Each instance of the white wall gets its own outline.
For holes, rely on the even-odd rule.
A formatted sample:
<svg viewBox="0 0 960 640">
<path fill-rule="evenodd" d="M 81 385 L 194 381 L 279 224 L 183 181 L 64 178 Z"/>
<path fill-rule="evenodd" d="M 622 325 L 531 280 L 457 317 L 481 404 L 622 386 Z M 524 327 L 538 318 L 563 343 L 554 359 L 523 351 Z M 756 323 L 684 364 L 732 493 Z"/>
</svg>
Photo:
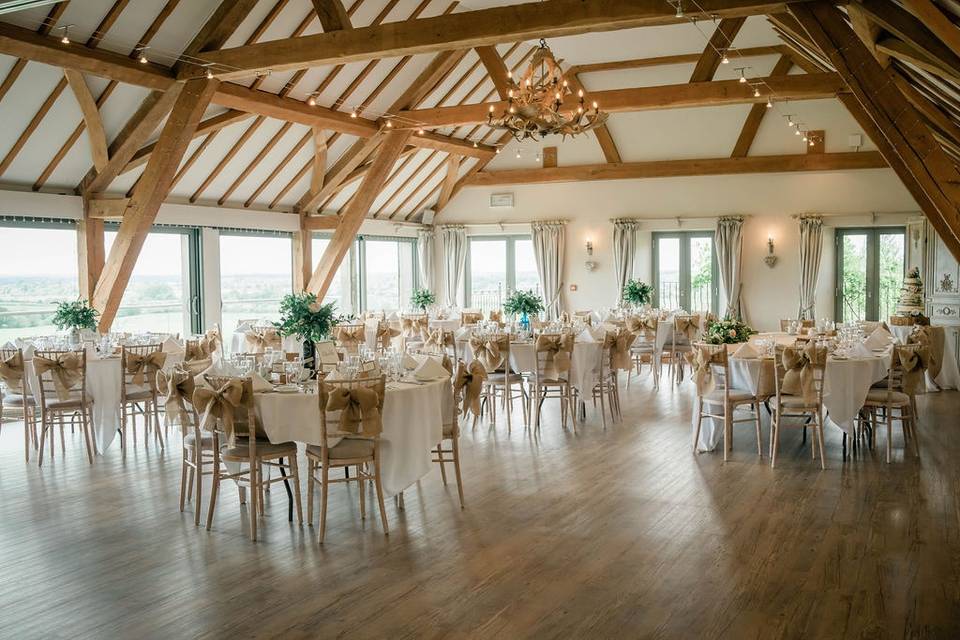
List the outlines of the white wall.
<svg viewBox="0 0 960 640">
<path fill-rule="evenodd" d="M 651 233 L 660 230 L 712 230 L 719 215 L 746 215 L 743 244 L 743 293 L 748 319 L 757 330 L 775 330 L 780 318 L 796 317 L 799 285 L 798 226 L 792 215 L 814 212 L 827 216 L 817 300 L 817 317 L 833 316 L 834 256 L 833 227 L 904 224 L 909 217 L 917 215 L 917 206 L 891 169 L 861 171 L 631 180 L 491 188 L 474 186 L 461 191 L 436 222 L 467 224 L 469 233 L 488 234 L 501 232 L 497 223 L 503 223 L 503 233 L 527 232 L 532 219 L 568 219 L 565 282 L 565 307 L 573 310 L 615 305 L 617 291 L 612 261 L 612 218 L 627 217 L 643 219 L 634 269 L 637 277 L 651 282 Z M 490 209 L 489 194 L 513 191 L 516 200 L 514 209 Z M 778 262 L 772 270 L 764 264 L 768 232 L 774 239 Z M 587 272 L 585 243 L 588 238 L 593 241 L 596 271 Z"/>
</svg>

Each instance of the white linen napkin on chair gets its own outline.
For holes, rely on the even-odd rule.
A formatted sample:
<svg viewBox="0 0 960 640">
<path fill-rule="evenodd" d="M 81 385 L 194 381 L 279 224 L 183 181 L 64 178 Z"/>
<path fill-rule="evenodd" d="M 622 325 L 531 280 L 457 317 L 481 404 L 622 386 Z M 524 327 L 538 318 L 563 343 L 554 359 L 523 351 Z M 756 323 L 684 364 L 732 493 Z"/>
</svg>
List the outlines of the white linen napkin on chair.
<svg viewBox="0 0 960 640">
<path fill-rule="evenodd" d="M 420 381 L 430 381 L 445 377 L 449 377 L 451 375 L 438 359 L 428 356 L 421 362 L 414 372 L 414 377 Z"/>
<path fill-rule="evenodd" d="M 472 329 L 469 327 L 461 327 L 456 333 L 454 338 L 458 341 L 465 340 L 469 340 L 472 335 Z"/>
<path fill-rule="evenodd" d="M 864 342 L 864 346 L 869 349 L 874 350 L 886 348 L 893 340 L 893 337 L 891 333 L 881 326 L 876 328 L 866 339 Z"/>
</svg>

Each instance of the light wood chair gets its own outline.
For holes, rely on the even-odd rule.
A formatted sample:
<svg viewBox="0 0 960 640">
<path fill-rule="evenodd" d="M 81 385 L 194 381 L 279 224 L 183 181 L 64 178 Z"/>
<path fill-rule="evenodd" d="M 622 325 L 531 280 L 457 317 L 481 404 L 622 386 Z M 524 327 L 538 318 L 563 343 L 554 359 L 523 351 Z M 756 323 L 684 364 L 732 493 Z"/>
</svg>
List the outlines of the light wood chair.
<svg viewBox="0 0 960 640">
<path fill-rule="evenodd" d="M 439 464 L 443 484 L 447 486 L 447 476 L 445 468 L 445 464 L 453 462 L 459 498 L 461 508 L 464 508 L 464 498 L 460 459 L 459 439 L 460 435 L 460 405 L 463 394 L 463 388 L 458 388 L 455 381 L 451 386 L 450 411 L 444 418 L 442 436 L 441 440 L 436 446 L 433 452 L 436 456 L 433 460 Z M 458 361 L 456 371 L 466 370 L 466 366 L 462 361 Z M 450 448 L 445 450 L 444 445 L 446 441 L 450 441 Z"/>
<path fill-rule="evenodd" d="M 669 355 L 669 373 L 676 384 L 682 382 L 685 356 L 692 351 L 692 346 L 699 338 L 701 334 L 700 328 L 700 315 L 676 315 L 673 319 L 673 330 Z M 691 324 L 695 325 L 697 329 L 693 336 L 689 335 L 685 328 Z"/>
<path fill-rule="evenodd" d="M 193 403 L 200 416 L 210 414 L 207 420 L 201 417 L 201 431 L 212 437 L 212 482 L 206 527 L 211 530 L 221 482 L 225 479 L 236 480 L 241 505 L 246 501 L 246 489 L 250 492 L 249 525 L 251 540 L 257 541 L 257 520 L 264 512 L 264 485 L 285 481 L 293 481 L 292 491 L 296 508 L 298 524 L 302 524 L 302 511 L 297 456 L 297 446 L 295 442 L 271 443 L 259 427 L 253 402 L 253 390 L 250 378 L 203 375 L 208 388 L 195 390 Z M 213 404 L 232 416 L 232 440 L 227 421 L 215 416 L 214 410 L 208 409 Z M 273 479 L 264 479 L 264 466 L 281 468 L 287 474 Z M 235 405 L 226 399 L 228 387 L 239 388 L 238 399 Z M 227 464 L 235 464 L 236 471 L 229 470 Z"/>
<path fill-rule="evenodd" d="M 336 347 L 342 353 L 346 355 L 358 355 L 360 346 L 366 344 L 366 338 L 365 334 L 366 328 L 365 324 L 361 323 L 342 323 L 333 328 L 333 336 Z"/>
<path fill-rule="evenodd" d="M 779 321 L 780 331 L 785 333 L 789 331 L 791 323 L 799 322 L 799 328 L 804 329 L 813 328 L 815 325 L 815 321 L 811 319 L 803 319 L 799 320 L 795 319 L 780 319 Z"/>
<path fill-rule="evenodd" d="M 345 423 L 345 411 L 329 409 L 330 395 L 344 391 L 376 394 L 375 403 L 376 412 L 381 420 L 385 391 L 385 375 L 375 378 L 338 381 L 318 380 L 318 398 L 320 410 L 320 445 L 307 445 L 306 450 L 308 465 L 308 487 L 307 492 L 308 524 L 313 525 L 315 483 L 320 483 L 321 502 L 319 544 L 324 543 L 329 487 L 331 483 L 358 482 L 361 518 L 365 519 L 366 513 L 365 498 L 367 482 L 372 482 L 375 488 L 384 535 L 389 535 L 381 478 L 381 457 L 380 432 L 372 433 L 359 429 Z M 337 479 L 330 477 L 330 469 L 355 467 L 355 473 Z M 340 437 L 339 441 L 331 447 L 329 443 L 329 437 Z"/>
<path fill-rule="evenodd" d="M 486 350 L 488 343 L 499 352 L 501 361 L 496 367 L 490 367 L 492 363 L 479 359 L 487 370 L 487 378 L 484 384 L 484 403 L 490 412 L 491 424 L 496 424 L 496 404 L 498 399 L 505 414 L 508 431 L 512 429 L 512 416 L 514 400 L 521 399 L 525 427 L 529 425 L 529 397 L 524 386 L 524 381 L 522 373 L 514 370 L 510 356 L 511 346 L 510 334 L 502 333 L 473 336 L 470 343 L 474 359 L 478 359 L 477 345 Z"/>
<path fill-rule="evenodd" d="M 641 318 L 631 319 L 626 322 L 627 328 L 637 334 L 637 338 L 631 348 L 631 354 L 635 368 L 627 374 L 627 387 L 629 388 L 631 379 L 635 370 L 638 376 L 642 374 L 642 367 L 644 363 L 649 363 L 655 389 L 659 389 L 662 360 L 662 354 L 657 354 L 657 347 L 660 328 L 660 321 L 654 316 L 651 320 L 652 328 L 647 325 L 647 321 Z"/>
<path fill-rule="evenodd" d="M 25 453 L 25 461 L 29 462 L 31 449 L 36 450 L 38 445 L 36 424 L 37 410 L 37 405 L 25 373 L 22 349 L 0 348 L 0 415 L 8 409 L 21 414 L 24 425 Z"/>
<path fill-rule="evenodd" d="M 599 371 L 598 379 L 591 392 L 592 401 L 595 409 L 599 400 L 603 429 L 607 426 L 606 414 L 609 409 L 611 421 L 621 417 L 619 404 L 618 371 L 613 365 L 613 358 L 612 349 L 605 344 L 600 352 Z"/>
<path fill-rule="evenodd" d="M 38 465 L 42 466 L 47 433 L 54 430 L 56 426 L 60 426 L 61 448 L 65 454 L 65 440 L 64 429 L 68 419 L 72 427 L 79 420 L 86 447 L 89 462 L 92 466 L 95 447 L 92 425 L 93 421 L 93 399 L 86 393 L 86 351 L 82 349 L 74 351 L 43 350 L 34 353 L 33 364 L 38 380 L 38 401 L 40 409 L 40 429 L 38 459 Z M 55 444 L 51 442 L 50 457 L 54 457 Z"/>
<path fill-rule="evenodd" d="M 158 393 L 164 404 L 164 419 L 166 425 L 172 420 L 178 420 L 181 432 L 181 478 L 179 500 L 179 509 L 183 513 L 186 501 L 193 497 L 195 526 L 200 526 L 202 494 L 202 475 L 212 475 L 213 455 L 213 438 L 211 433 L 201 432 L 199 418 L 193 405 L 194 379 L 203 363 L 199 365 L 192 363 L 180 363 L 170 372 L 160 370 L 157 374 L 157 383 Z"/>
<path fill-rule="evenodd" d="M 478 309 L 469 309 L 461 311 L 461 326 L 469 326 L 479 324 L 483 319 L 483 313 Z"/>
<path fill-rule="evenodd" d="M 572 336 L 554 333 L 554 334 L 540 333 L 535 340 L 535 351 L 536 365 L 532 378 L 531 401 L 533 405 L 533 419 L 535 428 L 539 431 L 542 405 L 548 398 L 560 399 L 562 428 L 566 428 L 567 422 L 567 417 L 569 413 L 575 433 L 576 429 L 576 400 L 568 371 L 551 370 L 550 361 L 551 357 L 555 357 L 552 350 L 539 348 L 542 338 L 551 341 L 560 341 L 565 344 L 559 351 L 566 354 L 566 358 L 572 358 Z"/>
<path fill-rule="evenodd" d="M 750 422 L 754 424 L 757 438 L 758 455 L 762 457 L 760 410 L 760 400 L 752 391 L 732 387 L 729 368 L 729 353 L 726 345 L 722 344 L 718 345 L 694 342 L 691 346 L 691 354 L 694 382 L 697 386 L 697 422 L 693 442 L 694 452 L 698 443 L 703 417 L 723 421 L 723 437 L 724 461 L 728 460 L 729 452 L 732 448 L 732 428 L 738 423 Z M 745 405 L 750 405 L 750 417 L 738 419 L 734 418 L 734 411 Z M 702 382 L 700 376 L 705 376 L 704 380 L 712 380 L 713 384 Z M 715 407 L 722 407 L 722 413 L 714 413 Z"/>
<path fill-rule="evenodd" d="M 875 441 L 875 431 L 882 425 L 886 425 L 886 463 L 891 463 L 892 445 L 892 425 L 895 420 L 900 421 L 904 443 L 911 442 L 915 457 L 919 457 L 919 450 L 916 432 L 915 389 L 904 383 L 908 373 L 904 364 L 915 357 L 917 364 L 913 374 L 917 376 L 919 385 L 924 385 L 924 375 L 927 365 L 920 355 L 924 350 L 924 345 L 916 344 L 894 345 L 891 355 L 891 362 L 885 388 L 871 388 L 864 403 L 863 410 L 857 418 L 858 437 L 862 432 L 864 423 L 864 413 L 869 414 L 872 427 L 870 434 L 871 441 Z"/>
<path fill-rule="evenodd" d="M 161 344 L 147 344 L 149 345 L 121 346 L 121 369 L 122 373 L 120 406 L 121 414 L 121 448 L 125 454 L 128 444 L 127 435 L 128 421 L 131 428 L 134 447 L 137 441 L 136 428 L 136 416 L 140 415 L 144 422 L 144 442 L 148 440 L 152 421 L 155 438 L 163 450 L 165 444 L 159 418 L 159 404 L 156 383 L 156 372 L 162 368 L 164 357 Z"/>
<path fill-rule="evenodd" d="M 780 428 L 786 425 L 783 418 L 800 418 L 804 420 L 795 424 L 805 430 L 808 426 L 813 426 L 813 436 L 811 440 L 811 455 L 814 459 L 819 451 L 821 468 L 825 470 L 825 460 L 823 444 L 825 411 L 823 401 L 827 354 L 825 348 L 798 342 L 792 347 L 777 344 L 774 353 L 775 396 L 771 407 L 772 419 L 770 438 L 770 448 L 771 468 L 775 467 L 779 446 Z M 803 357 L 802 366 L 809 368 L 807 375 L 812 376 L 812 392 L 806 395 L 794 393 L 795 389 L 785 388 L 787 373 L 789 364 L 796 361 L 796 357 Z M 790 362 L 785 361 L 785 355 L 791 348 L 795 355 L 786 357 Z"/>
</svg>

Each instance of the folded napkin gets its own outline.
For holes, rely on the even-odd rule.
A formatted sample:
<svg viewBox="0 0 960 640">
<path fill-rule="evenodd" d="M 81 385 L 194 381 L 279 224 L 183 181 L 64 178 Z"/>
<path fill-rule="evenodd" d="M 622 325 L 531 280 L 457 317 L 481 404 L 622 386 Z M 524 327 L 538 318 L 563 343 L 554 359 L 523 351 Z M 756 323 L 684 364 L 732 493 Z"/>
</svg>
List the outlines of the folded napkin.
<svg viewBox="0 0 960 640">
<path fill-rule="evenodd" d="M 16 349 L 20 347 L 12 341 L 8 341 L 4 346 L 3 348 L 6 349 Z"/>
<path fill-rule="evenodd" d="M 399 321 L 400 317 L 397 312 L 391 312 L 386 318 L 387 322 L 392 322 Z"/>
<path fill-rule="evenodd" d="M 472 335 L 472 328 L 468 327 L 462 327 L 456 332 L 455 336 L 456 340 L 469 340 Z"/>
<path fill-rule="evenodd" d="M 252 381 L 252 388 L 255 393 L 266 392 L 272 391 L 273 387 L 270 382 L 269 382 L 258 373 L 254 372 L 251 377 Z"/>
<path fill-rule="evenodd" d="M 863 344 L 868 349 L 882 349 L 888 346 L 893 340 L 892 334 L 887 330 L 881 326 L 876 328 L 866 339 Z"/>
<path fill-rule="evenodd" d="M 420 362 L 408 353 L 404 353 L 402 361 L 403 368 L 406 370 L 415 370 L 420 366 Z"/>
<path fill-rule="evenodd" d="M 172 337 L 168 337 L 161 345 L 161 350 L 167 353 L 171 353 L 176 354 L 184 352 L 184 348 L 179 341 Z"/>
<path fill-rule="evenodd" d="M 759 355 L 756 349 L 748 342 L 742 344 L 733 354 L 733 358 L 746 359 L 756 359 Z"/>
<path fill-rule="evenodd" d="M 853 358 L 869 358 L 875 356 L 865 344 L 856 344 L 851 350 L 849 355 Z"/>
<path fill-rule="evenodd" d="M 429 381 L 451 376 L 449 372 L 436 357 L 427 356 L 414 371 L 414 377 L 420 381 Z"/>
<path fill-rule="evenodd" d="M 244 333 L 252 329 L 252 324 L 245 322 L 238 325 L 235 330 L 235 333 Z"/>
</svg>

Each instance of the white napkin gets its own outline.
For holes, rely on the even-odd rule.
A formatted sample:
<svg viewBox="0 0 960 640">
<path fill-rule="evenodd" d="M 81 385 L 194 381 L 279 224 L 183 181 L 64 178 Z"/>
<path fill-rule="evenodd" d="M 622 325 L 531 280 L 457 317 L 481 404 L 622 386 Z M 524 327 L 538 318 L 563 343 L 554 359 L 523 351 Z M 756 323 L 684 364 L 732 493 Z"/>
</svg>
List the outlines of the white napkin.
<svg viewBox="0 0 960 640">
<path fill-rule="evenodd" d="M 387 321 L 391 322 L 395 322 L 400 320 L 400 318 L 397 312 L 391 312 L 386 318 Z"/>
<path fill-rule="evenodd" d="M 254 372 L 251 377 L 252 381 L 252 388 L 255 393 L 272 391 L 273 387 L 269 382 L 258 373 Z"/>
<path fill-rule="evenodd" d="M 855 358 L 870 358 L 874 355 L 865 344 L 856 344 L 851 350 L 850 357 Z"/>
<path fill-rule="evenodd" d="M 756 359 L 758 356 L 756 349 L 749 343 L 744 343 L 737 349 L 733 355 L 734 358 L 745 359 Z"/>
<path fill-rule="evenodd" d="M 594 343 L 599 341 L 600 339 L 590 327 L 585 327 L 576 337 L 575 341 L 579 342 L 590 343 Z"/>
<path fill-rule="evenodd" d="M 252 327 L 250 323 L 245 322 L 238 324 L 235 330 L 235 333 L 245 333 L 251 329 Z"/>
<path fill-rule="evenodd" d="M 11 341 L 9 341 L 4 345 L 4 349 L 16 349 L 19 347 Z"/>
<path fill-rule="evenodd" d="M 463 327 L 456 332 L 455 337 L 456 340 L 469 340 L 472 335 L 472 329 L 469 327 Z"/>
<path fill-rule="evenodd" d="M 882 349 L 888 346 L 893 340 L 893 338 L 889 331 L 888 331 L 881 326 L 876 328 L 866 339 L 864 342 L 864 346 L 868 349 Z"/>
<path fill-rule="evenodd" d="M 404 369 L 409 370 L 415 370 L 420 364 L 417 360 L 408 353 L 404 353 L 403 357 L 402 362 Z"/>
<path fill-rule="evenodd" d="M 449 377 L 449 372 L 445 369 L 440 361 L 435 358 L 428 356 L 421 362 L 414 372 L 414 377 L 420 381 L 429 381 L 445 377 Z"/>
<path fill-rule="evenodd" d="M 161 350 L 165 352 L 175 354 L 184 352 L 184 347 L 180 343 L 180 342 L 172 337 L 168 337 L 162 344 Z"/>
</svg>

